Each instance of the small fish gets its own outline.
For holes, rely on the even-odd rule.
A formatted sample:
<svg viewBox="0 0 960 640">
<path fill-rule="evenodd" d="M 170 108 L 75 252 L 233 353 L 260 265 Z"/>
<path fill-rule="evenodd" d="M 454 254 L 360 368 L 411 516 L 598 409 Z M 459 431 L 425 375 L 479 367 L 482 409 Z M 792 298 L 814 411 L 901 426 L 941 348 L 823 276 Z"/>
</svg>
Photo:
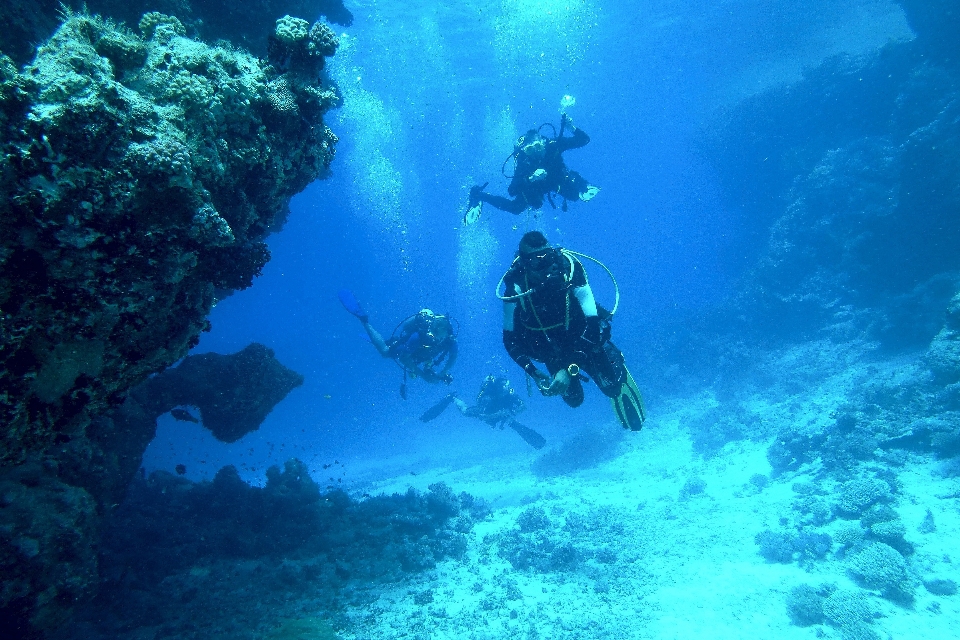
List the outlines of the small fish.
<svg viewBox="0 0 960 640">
<path fill-rule="evenodd" d="M 175 470 L 178 475 L 184 475 L 186 472 L 186 466 L 183 464 L 178 464 L 175 466 Z"/>
<path fill-rule="evenodd" d="M 325 394 L 323 395 L 324 399 L 328 399 L 326 400 L 332 399 L 332 395 L 329 394 Z"/>
<path fill-rule="evenodd" d="M 195 423 L 199 423 L 199 419 L 192 415 L 191 413 L 184 409 L 179 408 L 175 408 L 170 411 L 171 416 L 179 421 L 182 421 Z"/>
</svg>

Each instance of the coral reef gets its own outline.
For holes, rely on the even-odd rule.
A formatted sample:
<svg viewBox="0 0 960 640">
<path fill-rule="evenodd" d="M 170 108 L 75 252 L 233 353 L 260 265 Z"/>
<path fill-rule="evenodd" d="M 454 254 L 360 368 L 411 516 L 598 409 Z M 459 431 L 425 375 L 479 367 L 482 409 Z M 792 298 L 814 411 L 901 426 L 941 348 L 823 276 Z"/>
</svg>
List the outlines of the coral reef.
<svg viewBox="0 0 960 640">
<path fill-rule="evenodd" d="M 793 625 L 804 627 L 822 623 L 824 620 L 823 601 L 826 594 L 823 588 L 818 589 L 806 584 L 801 584 L 791 589 L 786 598 L 787 613 Z"/>
<path fill-rule="evenodd" d="M 292 458 L 281 468 L 271 467 L 265 488 L 251 487 L 242 481 L 233 467 L 223 467 L 212 482 L 194 483 L 163 471 L 135 481 L 104 537 L 101 572 L 108 578 L 93 606 L 80 610 L 75 621 L 59 635 L 63 638 L 114 638 L 131 623 L 146 627 L 162 624 L 165 635 L 186 639 L 206 638 L 210 627 L 237 637 L 259 637 L 286 618 L 299 618 L 297 599 L 309 590 L 313 603 L 333 611 L 342 598 L 363 598 L 360 589 L 434 567 L 438 560 L 462 555 L 467 547 L 463 533 L 487 513 L 485 504 L 466 494 L 455 495 L 445 484 L 432 485 L 426 495 L 415 491 L 356 500 L 341 491 L 322 493 L 301 462 Z"/>
<path fill-rule="evenodd" d="M 101 413 L 130 387 L 182 357 L 207 325 L 206 317 L 220 291 L 247 287 L 270 255 L 262 239 L 283 222 L 290 197 L 325 172 L 333 156 L 334 135 L 322 125 L 322 112 L 337 100 L 329 88 L 323 102 L 299 80 L 289 82 L 291 92 L 303 101 L 296 116 L 277 116 L 267 96 L 268 83 L 280 77 L 276 70 L 240 52 L 201 44 L 181 36 L 183 29 L 177 19 L 149 13 L 143 20 L 144 40 L 91 15 L 72 15 L 21 76 L 6 77 L 3 108 L 8 131 L 3 162 L 5 200 L 1 207 L 3 277 L 0 281 L 0 307 L 4 311 L 0 377 L 5 391 L 0 408 L 7 428 L 0 458 L 7 463 L 23 460 L 23 443 L 32 450 L 75 435 L 87 416 Z M 283 120 L 282 126 L 268 126 L 269 119 Z"/>
<path fill-rule="evenodd" d="M 874 55 L 863 58 L 837 56 L 804 73 L 804 79 L 751 97 L 709 123 L 703 137 L 731 205 L 742 209 L 745 238 L 767 238 L 766 244 L 743 245 L 753 265 L 745 277 L 741 296 L 730 304 L 726 321 L 741 324 L 740 337 L 748 333 L 764 339 L 794 339 L 820 334 L 844 340 L 864 335 L 890 349 L 917 348 L 937 334 L 941 309 L 956 292 L 956 274 L 960 261 L 954 248 L 960 240 L 960 226 L 954 213 L 960 205 L 955 177 L 960 169 L 960 153 L 954 143 L 960 133 L 960 70 L 956 30 L 958 15 L 950 2 L 900 2 L 917 34 L 916 40 L 889 43 Z M 776 324 L 754 319 L 778 317 Z"/>
<path fill-rule="evenodd" d="M 800 531 L 795 534 L 788 532 L 771 530 L 767 529 L 762 531 L 755 536 L 755 542 L 759 547 L 758 551 L 768 562 L 785 563 L 790 563 L 796 558 L 803 564 L 823 559 L 831 549 L 833 541 L 830 535 L 825 533 L 815 533 L 808 531 Z"/>
<path fill-rule="evenodd" d="M 268 0 L 238 3 L 225 0 L 151 0 L 145 2 L 136 0 L 71 0 L 61 3 L 55 0 L 0 0 L 0 11 L 7 19 L 4 30 L 0 31 L 0 50 L 22 65 L 33 57 L 35 44 L 47 40 L 60 23 L 60 8 L 64 5 L 78 11 L 85 10 L 135 26 L 144 13 L 157 12 L 179 16 L 189 35 L 211 42 L 226 40 L 243 47 L 259 56 L 265 56 L 268 36 L 278 16 L 291 15 L 323 16 L 330 22 L 343 25 L 352 25 L 353 15 L 345 8 L 342 0 Z"/>
<path fill-rule="evenodd" d="M 21 73 L 8 58 L 0 57 L 0 191 L 0 421 L 0 478 L 18 488 L 0 517 L 12 525 L 1 541 L 0 554 L 10 574 L 26 576 L 16 588 L 2 593 L 0 615 L 29 631 L 60 619 L 73 603 L 91 591 L 89 561 L 65 562 L 24 542 L 44 522 L 54 518 L 87 549 L 77 558 L 94 558 L 99 520 L 136 469 L 149 437 L 142 431 L 125 431 L 96 418 L 120 404 L 131 388 L 185 356 L 208 325 L 206 317 L 217 299 L 249 285 L 270 256 L 263 239 L 284 222 L 290 198 L 329 170 L 337 138 L 323 123 L 323 114 L 338 102 L 337 92 L 320 77 L 286 72 L 230 46 L 211 46 L 186 37 L 186 29 L 176 17 L 151 12 L 140 21 L 141 36 L 100 17 L 67 12 L 61 25 Z M 270 100 L 271 87 L 283 81 L 297 109 L 280 112 Z M 38 469 L 47 476 L 34 486 L 17 479 L 20 468 Z M 251 427 L 249 422 L 218 427 L 228 439 Z M 58 502 L 45 497 L 53 488 L 71 499 Z M 213 402 L 206 417 L 219 424 Z"/>
<path fill-rule="evenodd" d="M 843 640 L 878 640 L 881 636 L 871 628 L 875 614 L 873 608 L 864 593 L 859 590 L 839 589 L 833 584 L 823 585 L 818 588 L 805 584 L 794 587 L 789 593 L 786 600 L 788 614 L 793 624 L 799 626 L 809 626 L 826 623 L 838 629 Z M 817 635 L 822 637 L 822 631 L 818 631 Z"/>
<path fill-rule="evenodd" d="M 604 510 L 598 510 L 586 516 L 571 513 L 562 518 L 552 518 L 540 507 L 530 507 L 521 512 L 517 519 L 517 528 L 497 535 L 485 537 L 484 543 L 496 548 L 500 556 L 508 561 L 516 570 L 543 573 L 567 572 L 580 570 L 591 571 L 586 563 L 590 562 L 605 566 L 614 563 L 617 557 L 617 551 L 598 543 L 622 530 L 622 524 L 615 521 Z M 602 583 L 612 578 L 601 570 L 595 577 Z"/>
<path fill-rule="evenodd" d="M 847 567 L 850 573 L 866 587 L 880 591 L 883 596 L 896 601 L 912 601 L 914 589 L 911 578 L 908 573 L 906 561 L 900 553 L 890 546 L 881 542 L 873 542 L 849 558 Z"/>
<path fill-rule="evenodd" d="M 843 483 L 840 487 L 837 505 L 838 510 L 843 514 L 855 516 L 861 515 L 864 511 L 878 502 L 890 499 L 890 487 L 884 482 L 871 478 L 858 478 Z"/>
<path fill-rule="evenodd" d="M 838 589 L 827 595 L 822 604 L 823 614 L 828 622 L 839 629 L 844 640 L 878 640 L 882 637 L 868 625 L 873 623 L 874 614 L 873 609 L 863 592 L 843 589 Z"/>
<path fill-rule="evenodd" d="M 38 463 L 27 463 L 8 470 L 0 476 L 0 572 L 3 576 L 0 591 L 1 621 L 7 637 L 17 637 L 31 628 L 50 629 L 64 623 L 69 610 L 65 604 L 86 599 L 95 592 L 98 579 L 96 549 L 89 542 L 97 537 L 100 520 L 97 506 L 88 492 L 60 481 Z M 25 609 L 30 614 L 20 619 L 7 612 Z"/>
<path fill-rule="evenodd" d="M 121 502 L 127 485 L 139 468 L 142 453 L 155 435 L 157 418 L 179 406 L 198 407 L 205 426 L 221 441 L 231 442 L 258 428 L 269 413 L 294 388 L 302 384 L 303 377 L 276 360 L 272 350 L 254 342 L 236 354 L 226 355 L 211 353 L 188 356 L 177 366 L 150 378 L 133 389 L 122 404 L 94 419 L 85 438 L 78 438 L 63 446 L 56 457 L 63 479 L 74 485 L 85 488 L 100 501 L 112 504 Z"/>
<path fill-rule="evenodd" d="M 950 385 L 960 382 L 960 292 L 952 298 L 947 306 L 944 325 L 940 332 L 932 340 L 926 355 L 926 362 L 940 383 Z"/>
</svg>

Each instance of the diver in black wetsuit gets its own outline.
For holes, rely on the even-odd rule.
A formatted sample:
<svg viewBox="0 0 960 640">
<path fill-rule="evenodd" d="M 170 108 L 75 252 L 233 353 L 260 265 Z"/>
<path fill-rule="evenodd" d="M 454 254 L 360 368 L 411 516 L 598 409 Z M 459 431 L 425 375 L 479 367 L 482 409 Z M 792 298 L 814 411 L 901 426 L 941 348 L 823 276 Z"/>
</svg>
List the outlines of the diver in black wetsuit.
<svg viewBox="0 0 960 640">
<path fill-rule="evenodd" d="M 579 407 L 584 399 L 583 382 L 590 376 L 604 394 L 611 398 L 616 414 L 625 428 L 639 431 L 645 418 L 642 398 L 619 350 L 611 340 L 610 320 L 614 314 L 597 305 L 583 266 L 574 252 L 550 245 L 542 233 L 533 230 L 522 237 L 517 256 L 502 280 L 505 286 L 504 294 L 503 343 L 509 355 L 536 383 L 545 396 L 559 395 L 571 407 Z M 538 369 L 533 360 L 544 363 L 550 375 Z"/>
<path fill-rule="evenodd" d="M 452 392 L 438 403 L 426 411 L 419 419 L 424 422 L 428 422 L 438 417 L 451 403 L 455 404 L 460 412 L 465 416 L 478 419 L 493 427 L 501 429 L 508 427 L 517 432 L 525 441 L 536 449 L 541 449 L 547 441 L 537 432 L 517 422 L 514 418 L 526 408 L 524 402 L 515 392 L 508 379 L 489 375 L 482 383 L 475 406 L 469 406 Z"/>
<path fill-rule="evenodd" d="M 470 225 L 479 218 L 483 201 L 510 213 L 519 214 L 528 208 L 541 209 L 546 197 L 554 208 L 553 194 L 558 194 L 563 198 L 562 209 L 567 210 L 567 201 L 589 201 L 599 192 L 599 188 L 592 185 L 577 172 L 567 168 L 562 157 L 565 151 L 585 146 L 590 140 L 589 135 L 575 127 L 568 115 L 562 114 L 559 134 L 551 139 L 540 134 L 538 130 L 532 129 L 519 139 L 514 152 L 511 156 L 515 158 L 515 170 L 507 191 L 512 199 L 489 194 L 484 191 L 486 184 L 472 187 L 465 222 Z M 573 132 L 573 136 L 563 136 L 567 128 Z"/>
<path fill-rule="evenodd" d="M 458 347 L 450 317 L 433 313 L 430 309 L 424 309 L 401 322 L 388 339 L 384 339 L 369 321 L 368 315 L 350 291 L 345 289 L 339 291 L 338 296 L 345 309 L 360 321 L 372 344 L 383 357 L 393 359 L 404 372 L 404 380 L 400 388 L 401 396 L 406 399 L 406 375 L 432 383 L 442 382 L 448 384 L 454 381 L 450 371 L 457 359 Z"/>
</svg>

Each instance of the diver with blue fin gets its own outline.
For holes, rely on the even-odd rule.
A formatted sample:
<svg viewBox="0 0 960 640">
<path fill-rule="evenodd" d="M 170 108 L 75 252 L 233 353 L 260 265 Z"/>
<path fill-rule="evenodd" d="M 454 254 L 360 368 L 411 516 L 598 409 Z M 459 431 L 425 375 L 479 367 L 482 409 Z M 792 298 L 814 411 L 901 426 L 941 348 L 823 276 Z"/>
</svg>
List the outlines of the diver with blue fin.
<svg viewBox="0 0 960 640">
<path fill-rule="evenodd" d="M 543 233 L 531 230 L 522 237 L 516 257 L 498 285 L 497 294 L 504 304 L 503 343 L 510 357 L 532 378 L 544 396 L 558 395 L 571 407 L 579 407 L 584 399 L 583 383 L 591 379 L 611 401 L 618 419 L 625 428 L 639 432 L 646 417 L 642 397 L 620 351 L 611 340 L 611 321 L 619 303 L 619 288 L 613 310 L 608 311 L 596 303 L 586 272 L 578 257 L 590 259 L 603 267 L 616 285 L 611 273 L 603 264 L 586 255 L 550 245 Z M 533 360 L 544 363 L 549 374 L 539 369 Z M 500 295 L 500 285 L 505 287 Z"/>
<path fill-rule="evenodd" d="M 508 187 L 509 198 L 485 193 L 488 183 L 471 187 L 468 206 L 463 222 L 468 225 L 475 223 L 480 217 L 483 203 L 488 203 L 498 209 L 517 215 L 528 209 L 542 209 L 545 199 L 555 208 L 554 194 L 562 198 L 561 209 L 566 212 L 568 201 L 589 201 L 598 194 L 599 188 L 591 184 L 576 171 L 568 169 L 562 156 L 565 151 L 582 147 L 590 142 L 589 136 L 574 125 L 572 120 L 563 110 L 559 133 L 554 129 L 554 137 L 549 137 L 542 134 L 545 127 L 553 128 L 552 124 L 546 123 L 538 129 L 531 129 L 517 140 L 512 154 L 504 162 L 500 172 L 511 181 Z M 514 159 L 514 172 L 512 176 L 506 176 L 506 163 Z M 571 104 L 561 102 L 562 109 Z M 568 130 L 572 132 L 571 136 L 563 135 Z"/>
<path fill-rule="evenodd" d="M 482 383 L 475 406 L 469 406 L 454 393 L 449 394 L 421 415 L 420 421 L 429 422 L 439 417 L 450 404 L 454 404 L 464 416 L 478 419 L 493 427 L 503 430 L 506 426 L 513 430 L 528 444 L 538 450 L 545 446 L 547 440 L 540 434 L 513 419 L 526 408 L 524 402 L 515 392 L 508 379 L 489 375 Z"/>
<path fill-rule="evenodd" d="M 429 383 L 442 383 L 450 384 L 453 380 L 450 370 L 456 362 L 458 351 L 456 336 L 450 318 L 444 315 L 439 315 L 426 308 L 399 323 L 387 340 L 370 324 L 369 317 L 351 291 L 342 288 L 337 294 L 344 308 L 359 320 L 377 351 L 384 357 L 394 360 L 404 372 L 400 395 L 406 400 L 406 377 L 420 378 Z"/>
</svg>

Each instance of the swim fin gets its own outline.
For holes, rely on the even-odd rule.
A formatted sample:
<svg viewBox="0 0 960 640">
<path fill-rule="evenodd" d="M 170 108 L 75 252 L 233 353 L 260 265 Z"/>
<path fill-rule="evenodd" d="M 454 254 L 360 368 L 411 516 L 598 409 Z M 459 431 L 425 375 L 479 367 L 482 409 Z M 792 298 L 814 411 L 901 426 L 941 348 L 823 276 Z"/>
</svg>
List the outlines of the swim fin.
<svg viewBox="0 0 960 640">
<path fill-rule="evenodd" d="M 478 202 L 477 204 L 468 208 L 463 220 L 464 224 L 469 226 L 477 222 L 479 219 L 482 212 L 482 202 Z"/>
<path fill-rule="evenodd" d="M 546 442 L 545 438 L 537 432 L 515 421 L 511 420 L 508 424 L 508 426 L 519 434 L 524 441 L 534 448 L 539 450 L 545 446 Z"/>
<path fill-rule="evenodd" d="M 423 422 L 428 422 L 433 420 L 440 416 L 456 397 L 456 393 L 450 393 L 421 415 L 419 419 Z"/>
<path fill-rule="evenodd" d="M 584 202 L 589 201 L 595 197 L 599 192 L 600 188 L 595 186 L 591 185 L 581 193 L 579 195 L 579 199 Z"/>
<path fill-rule="evenodd" d="M 617 396 L 611 398 L 611 402 L 618 418 L 624 427 L 633 431 L 640 431 L 646 418 L 642 397 L 630 372 L 624 364 L 626 375 Z"/>
<path fill-rule="evenodd" d="M 347 311 L 359 319 L 363 322 L 368 322 L 368 315 L 357 300 L 352 292 L 346 289 L 342 289 L 338 291 L 338 296 L 341 303 Z"/>
</svg>

